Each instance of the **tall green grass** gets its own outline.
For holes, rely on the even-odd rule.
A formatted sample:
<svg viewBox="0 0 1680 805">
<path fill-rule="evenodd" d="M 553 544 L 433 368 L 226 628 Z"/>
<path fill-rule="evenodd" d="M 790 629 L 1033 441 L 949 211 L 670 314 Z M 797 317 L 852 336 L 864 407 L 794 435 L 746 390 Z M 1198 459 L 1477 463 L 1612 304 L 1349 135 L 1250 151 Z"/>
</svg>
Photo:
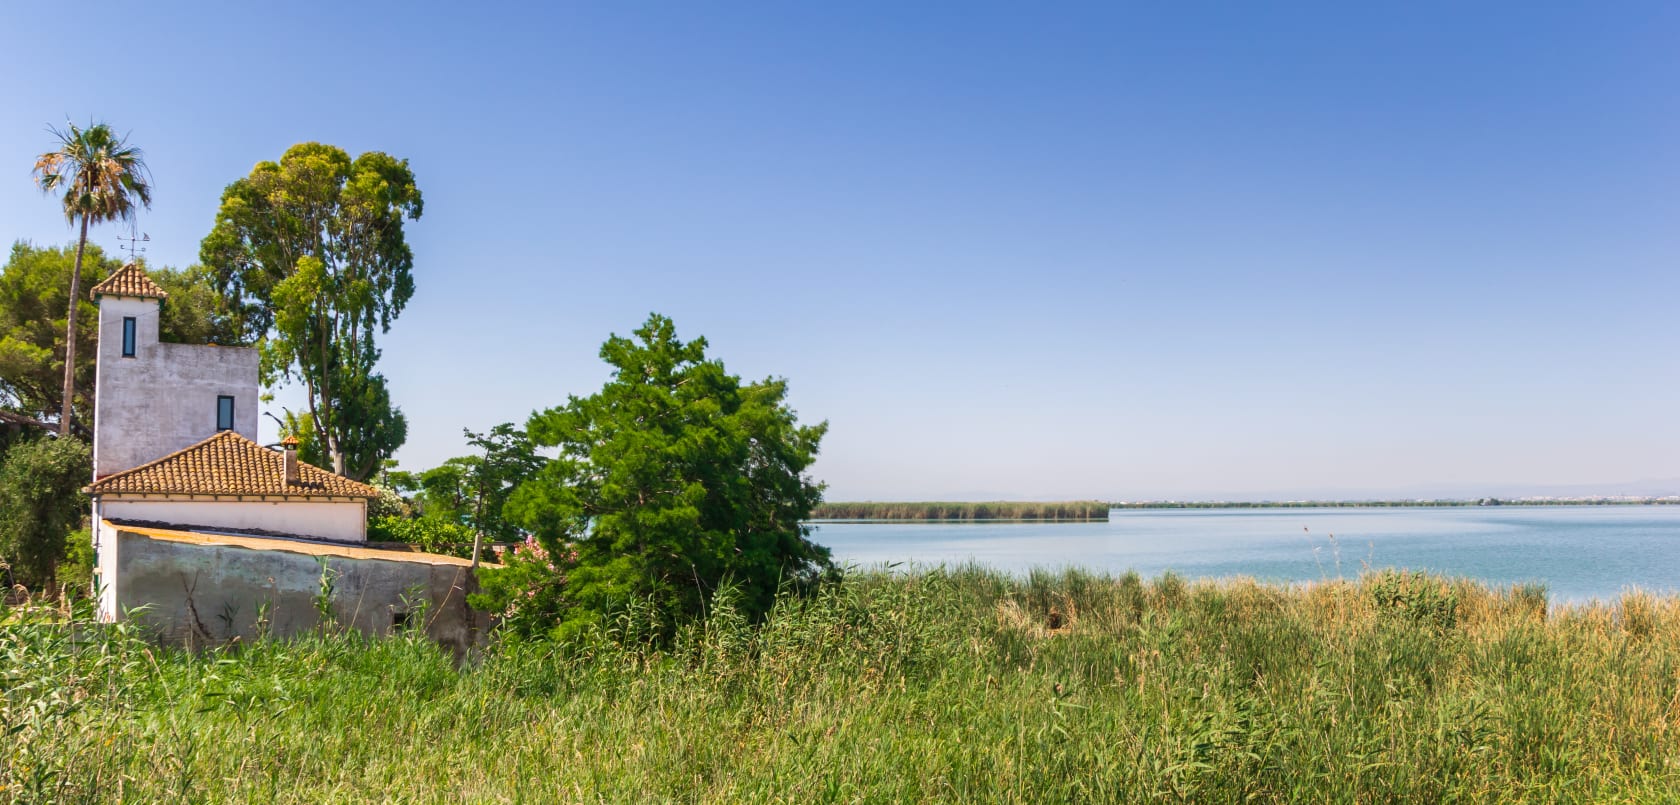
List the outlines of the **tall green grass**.
<svg viewBox="0 0 1680 805">
<path fill-rule="evenodd" d="M 1005 502 L 840 502 L 818 504 L 810 519 L 881 520 L 932 520 L 936 521 L 1007 520 L 1107 521 L 1110 504 L 1100 501 L 1036 502 Z"/>
<path fill-rule="evenodd" d="M 496 642 L 462 668 L 420 637 L 371 641 L 343 634 L 233 646 L 198 654 L 153 647 L 127 628 L 93 627 L 80 612 L 12 606 L 0 613 L 0 731 L 8 734 L 0 769 L 1 800 L 94 802 L 1007 801 L 1222 802 L 1675 801 L 1680 795 L 1680 599 L 1629 593 L 1612 604 L 1549 609 L 1541 588 L 1498 589 L 1395 572 L 1288 589 L 1240 580 L 1212 583 L 1066 572 L 1013 577 L 963 566 L 899 574 L 857 573 L 808 600 L 784 600 L 765 624 L 746 623 L 725 593 L 712 603 L 707 621 L 661 646 L 646 615 L 626 612 L 608 630 L 568 644 Z"/>
</svg>

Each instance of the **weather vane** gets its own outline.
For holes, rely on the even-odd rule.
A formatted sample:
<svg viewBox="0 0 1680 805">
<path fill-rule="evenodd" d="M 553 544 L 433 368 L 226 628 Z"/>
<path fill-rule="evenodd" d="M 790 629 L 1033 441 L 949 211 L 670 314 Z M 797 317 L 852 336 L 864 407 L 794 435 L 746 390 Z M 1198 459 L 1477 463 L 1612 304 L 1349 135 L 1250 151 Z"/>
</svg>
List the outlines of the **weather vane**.
<svg viewBox="0 0 1680 805">
<path fill-rule="evenodd" d="M 146 247 L 138 244 L 149 243 L 150 238 L 148 233 L 135 234 L 131 232 L 130 236 L 117 238 L 127 242 L 118 248 L 129 251 L 129 263 L 137 262 L 138 257 L 146 252 Z"/>
</svg>

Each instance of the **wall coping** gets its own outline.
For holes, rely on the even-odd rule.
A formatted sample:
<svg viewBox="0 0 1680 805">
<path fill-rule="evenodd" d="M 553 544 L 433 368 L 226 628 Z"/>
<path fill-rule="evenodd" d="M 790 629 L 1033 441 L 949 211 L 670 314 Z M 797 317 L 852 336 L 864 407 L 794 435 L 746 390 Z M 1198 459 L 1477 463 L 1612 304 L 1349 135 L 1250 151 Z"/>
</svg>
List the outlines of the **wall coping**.
<svg viewBox="0 0 1680 805">
<path fill-rule="evenodd" d="M 471 567 L 471 560 L 413 550 L 380 549 L 276 537 L 247 536 L 124 524 L 106 519 L 101 523 L 117 532 L 134 534 L 161 541 L 208 546 L 238 547 L 253 550 L 278 551 L 308 555 L 366 560 L 376 560 L 460 567 Z"/>
</svg>

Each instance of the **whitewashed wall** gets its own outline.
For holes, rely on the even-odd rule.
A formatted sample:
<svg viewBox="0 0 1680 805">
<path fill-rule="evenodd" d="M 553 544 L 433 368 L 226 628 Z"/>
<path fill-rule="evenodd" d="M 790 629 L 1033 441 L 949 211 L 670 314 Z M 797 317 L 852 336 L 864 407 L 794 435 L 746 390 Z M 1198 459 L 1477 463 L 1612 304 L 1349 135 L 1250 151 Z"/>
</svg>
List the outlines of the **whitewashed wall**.
<svg viewBox="0 0 1680 805">
<path fill-rule="evenodd" d="M 235 431 L 255 441 L 258 427 L 258 352 L 250 348 L 159 343 L 159 300 L 104 296 L 100 300 L 96 390 L 94 473 L 96 479 L 149 462 L 216 434 L 217 398 L 222 395 L 235 397 Z M 122 319 L 136 317 L 136 357 L 122 358 Z"/>
<path fill-rule="evenodd" d="M 93 510 L 93 534 L 96 563 L 94 581 L 99 598 L 98 614 L 102 621 L 113 623 L 119 613 L 117 608 L 119 576 L 117 572 L 116 530 L 101 518 L 101 507 L 96 500 Z"/>
<path fill-rule="evenodd" d="M 105 495 L 100 504 L 98 515 L 110 519 L 236 530 L 258 530 L 271 533 L 353 543 L 365 542 L 365 500 L 340 502 L 306 499 L 279 501 L 190 500 L 183 497 L 170 499 L 114 499 Z"/>
</svg>

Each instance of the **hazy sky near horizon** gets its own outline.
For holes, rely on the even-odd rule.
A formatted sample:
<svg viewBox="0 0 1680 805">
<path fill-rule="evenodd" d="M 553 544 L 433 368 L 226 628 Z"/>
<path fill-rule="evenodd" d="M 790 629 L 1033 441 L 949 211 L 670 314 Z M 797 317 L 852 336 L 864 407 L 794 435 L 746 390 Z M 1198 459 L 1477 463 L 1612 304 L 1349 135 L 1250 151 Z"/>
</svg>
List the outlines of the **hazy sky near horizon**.
<svg viewBox="0 0 1680 805">
<path fill-rule="evenodd" d="M 55 245 L 74 235 L 28 175 L 53 123 L 105 119 L 144 149 L 155 180 L 155 205 L 140 218 L 154 264 L 191 264 L 225 185 L 308 139 L 409 158 L 425 197 L 425 217 L 409 226 L 418 292 L 385 340 L 383 369 L 411 427 L 400 462 L 421 469 L 463 451 L 462 427 L 480 430 L 596 390 L 607 377 L 599 343 L 662 311 L 743 377 L 786 376 L 801 419 L 831 423 L 816 470 L 831 499 L 1304 497 L 1524 489 L 1680 477 L 1680 58 L 1680 4 L 1161 4 L 548 4 L 294 3 L 275 13 L 240 4 L 86 4 L 85 17 L 107 17 L 83 56 L 61 3 L 0 5 L 0 238 Z M 105 226 L 92 239 L 114 250 L 121 229 Z"/>
</svg>

